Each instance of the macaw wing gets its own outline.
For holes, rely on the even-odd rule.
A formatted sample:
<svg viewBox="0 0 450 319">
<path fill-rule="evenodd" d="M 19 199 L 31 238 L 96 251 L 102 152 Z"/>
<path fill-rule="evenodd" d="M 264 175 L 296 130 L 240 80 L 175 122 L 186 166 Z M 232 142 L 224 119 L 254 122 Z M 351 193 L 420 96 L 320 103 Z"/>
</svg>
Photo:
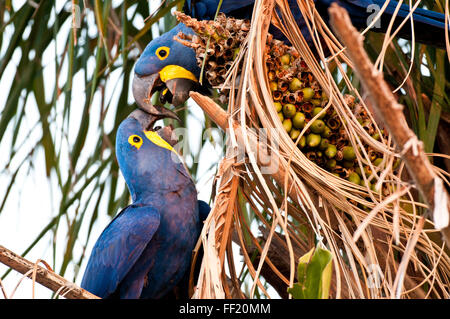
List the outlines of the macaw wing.
<svg viewBox="0 0 450 319">
<path fill-rule="evenodd" d="M 102 233 L 93 248 L 81 285 L 81 287 L 102 298 L 105 298 L 114 293 L 120 283 L 135 263 L 159 227 L 160 220 L 160 216 L 157 210 L 149 206 L 136 206 L 130 205 L 121 211 L 111 222 Z"/>
<path fill-rule="evenodd" d="M 198 204 L 200 221 L 203 225 L 203 223 L 209 215 L 211 208 L 207 203 L 201 200 L 198 200 Z"/>
</svg>

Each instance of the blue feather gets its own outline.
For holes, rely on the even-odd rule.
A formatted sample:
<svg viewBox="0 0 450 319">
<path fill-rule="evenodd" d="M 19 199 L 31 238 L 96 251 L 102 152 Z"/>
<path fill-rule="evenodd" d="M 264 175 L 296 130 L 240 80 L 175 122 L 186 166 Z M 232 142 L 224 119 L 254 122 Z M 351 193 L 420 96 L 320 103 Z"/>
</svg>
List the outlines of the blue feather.
<svg viewBox="0 0 450 319">
<path fill-rule="evenodd" d="M 201 222 L 205 221 L 210 212 L 211 208 L 207 203 L 201 200 L 198 200 L 199 212 L 200 220 Z"/>
<path fill-rule="evenodd" d="M 128 206 L 115 217 L 102 233 L 96 243 L 92 251 L 81 285 L 81 287 L 102 298 L 112 295 L 131 268 L 135 264 L 149 242 L 159 227 L 160 215 L 154 208 L 147 206 L 138 207 L 134 206 Z M 145 279 L 141 278 L 140 288 L 141 290 Z"/>
<path fill-rule="evenodd" d="M 200 74 L 200 69 L 197 64 L 194 50 L 172 39 L 180 32 L 189 35 L 194 34 L 193 30 L 181 23 L 179 23 L 175 28 L 150 42 L 145 49 L 135 66 L 135 73 L 140 76 L 150 75 L 160 72 L 166 65 L 178 65 L 193 73 L 198 78 Z M 156 50 L 162 46 L 170 48 L 170 51 L 167 58 L 161 61 L 156 55 Z"/>
<path fill-rule="evenodd" d="M 423 43 L 433 45 L 440 47 L 445 47 L 445 38 L 444 34 L 445 26 L 445 18 L 444 14 L 420 8 L 417 8 L 413 14 L 415 26 L 416 41 Z M 373 13 L 369 6 L 375 4 L 381 8 L 387 0 L 315 0 L 316 7 L 326 22 L 328 22 L 328 9 L 333 2 L 337 3 L 348 11 L 354 26 L 358 28 L 365 28 L 368 24 L 368 19 Z M 186 0 L 185 5 L 185 12 L 198 19 L 213 19 L 215 12 L 220 0 Z M 228 15 L 238 18 L 244 18 L 249 19 L 252 15 L 254 0 L 223 0 L 220 11 Z M 313 45 L 311 37 L 298 7 L 297 0 L 288 0 L 291 9 L 304 36 L 309 43 Z M 385 32 L 393 15 L 398 2 L 391 0 L 388 5 L 381 19 L 381 27 L 372 29 L 371 31 L 380 32 Z M 398 26 L 405 17 L 409 14 L 410 8 L 407 4 L 402 4 L 395 20 L 394 26 Z M 407 39 L 411 39 L 411 32 L 410 23 L 406 23 L 397 35 Z M 270 32 L 277 38 L 284 41 L 287 41 L 286 37 L 278 30 L 271 26 Z"/>
<path fill-rule="evenodd" d="M 116 153 L 120 169 L 130 191 L 133 203 L 117 215 L 101 234 L 92 251 L 82 282 L 82 287 L 102 298 L 162 298 L 180 282 L 189 270 L 192 252 L 199 236 L 202 225 L 199 213 L 199 204 L 194 183 L 174 152 L 155 143 L 143 132 L 140 124 L 135 118 L 126 118 L 118 128 L 116 139 Z M 202 212 L 206 208 L 202 204 Z"/>
</svg>

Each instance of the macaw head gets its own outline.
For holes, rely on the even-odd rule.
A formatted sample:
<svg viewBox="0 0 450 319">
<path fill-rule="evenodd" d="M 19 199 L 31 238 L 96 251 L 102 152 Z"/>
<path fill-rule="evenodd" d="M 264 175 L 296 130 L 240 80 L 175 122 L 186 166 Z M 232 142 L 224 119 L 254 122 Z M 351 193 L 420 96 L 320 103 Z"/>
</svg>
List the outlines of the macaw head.
<svg viewBox="0 0 450 319">
<path fill-rule="evenodd" d="M 134 203 L 144 196 L 151 193 L 165 192 L 178 189 L 181 184 L 186 183 L 186 179 L 190 177 L 178 155 L 170 143 L 160 136 L 167 137 L 166 128 L 157 128 L 153 129 L 153 125 L 155 117 L 138 109 L 129 115 L 119 126 L 116 137 L 116 155 L 120 169 L 124 177 L 133 199 Z"/>
<path fill-rule="evenodd" d="M 197 86 L 200 73 L 200 68 L 198 67 L 194 50 L 173 39 L 180 32 L 188 35 L 195 34 L 193 30 L 180 23 L 175 28 L 150 42 L 145 49 L 135 66 L 135 76 L 133 82 L 133 95 L 139 107 L 149 113 L 156 116 L 178 118 L 175 113 L 160 106 L 156 106 L 151 103 L 151 96 L 157 91 L 161 92 L 160 98 L 163 103 L 167 102 L 177 106 L 185 102 L 189 96 L 189 92 Z"/>
</svg>

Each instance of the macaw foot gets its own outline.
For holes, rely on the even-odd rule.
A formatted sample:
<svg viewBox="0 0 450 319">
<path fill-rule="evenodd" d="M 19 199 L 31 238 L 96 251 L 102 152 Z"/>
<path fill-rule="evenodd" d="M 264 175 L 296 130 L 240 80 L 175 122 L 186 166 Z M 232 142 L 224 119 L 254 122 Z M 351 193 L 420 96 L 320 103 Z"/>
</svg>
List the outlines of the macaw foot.
<svg viewBox="0 0 450 319">
<path fill-rule="evenodd" d="M 176 78 L 168 80 L 165 82 L 161 81 L 160 74 L 156 73 L 148 76 L 141 76 L 135 75 L 132 86 L 134 98 L 140 109 L 144 110 L 148 113 L 162 118 L 167 117 L 181 121 L 175 113 L 160 105 L 153 105 L 151 99 L 153 94 L 158 91 L 161 92 L 160 97 L 160 101 L 163 103 L 169 103 L 175 106 L 178 106 L 185 102 L 189 97 L 189 92 L 195 89 L 197 83 L 193 80 L 182 78 Z"/>
</svg>

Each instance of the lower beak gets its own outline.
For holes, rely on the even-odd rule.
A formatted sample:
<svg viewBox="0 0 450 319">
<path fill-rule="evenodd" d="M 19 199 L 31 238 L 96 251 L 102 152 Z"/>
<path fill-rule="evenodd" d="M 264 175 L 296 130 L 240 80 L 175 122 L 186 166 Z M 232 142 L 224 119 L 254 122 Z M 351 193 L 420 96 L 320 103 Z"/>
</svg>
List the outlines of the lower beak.
<svg viewBox="0 0 450 319">
<path fill-rule="evenodd" d="M 197 82 L 189 79 L 181 78 L 174 78 L 176 79 L 167 80 L 165 83 L 172 96 L 172 100 L 171 102 L 174 106 L 178 106 L 184 103 L 189 97 L 189 92 L 197 86 Z"/>
<path fill-rule="evenodd" d="M 180 121 L 179 117 L 174 112 L 167 109 L 162 106 L 158 105 L 153 105 L 151 99 L 153 94 L 158 88 L 162 86 L 162 82 L 160 80 L 158 73 L 151 75 L 142 77 L 135 75 L 133 80 L 132 89 L 134 97 L 140 109 L 156 117 L 163 118 L 172 118 Z"/>
<path fill-rule="evenodd" d="M 160 97 L 163 102 L 167 102 L 175 106 L 178 106 L 184 103 L 189 97 L 189 92 L 194 89 L 198 85 L 196 81 L 184 78 L 176 78 L 165 81 L 167 82 L 162 82 L 158 73 L 155 74 L 141 77 L 137 75 L 134 76 L 132 87 L 134 97 L 140 109 L 141 109 L 148 113 L 161 118 L 169 117 L 180 121 L 176 113 L 159 105 L 153 105 L 151 101 L 152 94 L 158 91 L 162 91 Z"/>
</svg>

